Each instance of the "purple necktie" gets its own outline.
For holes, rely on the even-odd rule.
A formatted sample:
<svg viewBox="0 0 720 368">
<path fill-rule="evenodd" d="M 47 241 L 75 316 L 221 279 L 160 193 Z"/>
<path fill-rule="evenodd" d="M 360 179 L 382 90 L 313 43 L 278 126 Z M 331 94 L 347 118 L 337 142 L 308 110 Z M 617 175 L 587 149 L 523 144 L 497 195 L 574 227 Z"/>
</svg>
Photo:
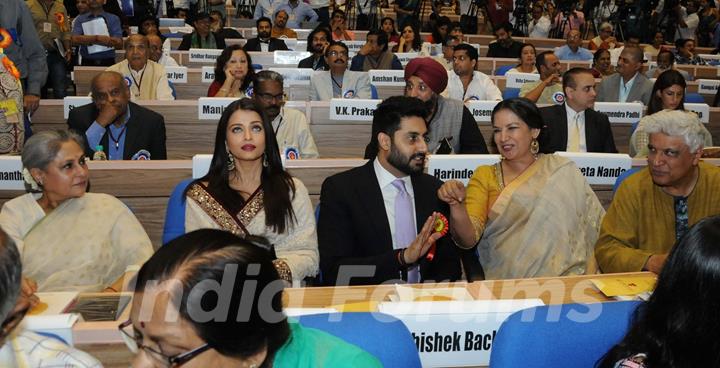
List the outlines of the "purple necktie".
<svg viewBox="0 0 720 368">
<path fill-rule="evenodd" d="M 395 199 L 394 209 L 395 217 L 395 245 L 396 249 L 406 248 L 415 240 L 417 233 L 413 218 L 413 212 L 412 199 L 406 190 L 404 181 L 400 179 L 396 179 L 391 184 L 398 190 L 398 194 Z M 416 283 L 420 282 L 419 266 L 408 267 L 407 283 Z"/>
</svg>

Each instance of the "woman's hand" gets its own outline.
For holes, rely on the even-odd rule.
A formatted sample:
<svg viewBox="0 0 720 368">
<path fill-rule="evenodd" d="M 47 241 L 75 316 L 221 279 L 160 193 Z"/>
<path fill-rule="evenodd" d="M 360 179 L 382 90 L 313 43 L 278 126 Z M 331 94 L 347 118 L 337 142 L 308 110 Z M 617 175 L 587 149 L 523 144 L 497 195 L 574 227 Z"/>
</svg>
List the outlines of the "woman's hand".
<svg viewBox="0 0 720 368">
<path fill-rule="evenodd" d="M 33 280 L 23 277 L 21 281 L 21 296 L 29 301 L 31 307 L 33 307 L 39 303 L 39 298 L 34 294 L 38 291 L 37 283 Z"/>
<path fill-rule="evenodd" d="M 439 199 L 447 203 L 451 206 L 462 204 L 465 199 L 466 195 L 466 190 L 464 185 L 460 181 L 456 180 L 449 180 L 442 185 L 438 191 L 438 195 Z"/>
<path fill-rule="evenodd" d="M 226 67 L 224 71 L 226 79 L 226 83 L 232 84 L 235 80 L 235 77 L 233 71 L 229 68 Z"/>
</svg>

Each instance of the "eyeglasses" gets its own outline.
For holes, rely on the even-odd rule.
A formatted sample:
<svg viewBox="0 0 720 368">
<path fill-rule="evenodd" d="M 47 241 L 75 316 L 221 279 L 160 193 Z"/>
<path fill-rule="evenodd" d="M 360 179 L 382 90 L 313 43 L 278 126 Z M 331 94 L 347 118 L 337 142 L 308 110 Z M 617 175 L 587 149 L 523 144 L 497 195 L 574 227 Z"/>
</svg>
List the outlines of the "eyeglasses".
<svg viewBox="0 0 720 368">
<path fill-rule="evenodd" d="M 328 54 L 328 56 L 334 57 L 343 56 L 347 57 L 348 55 L 348 53 L 344 51 L 329 51 Z"/>
<path fill-rule="evenodd" d="M 118 330 L 120 331 L 124 341 L 129 350 L 134 354 L 136 354 L 141 350 L 155 361 L 167 367 L 179 367 L 209 349 L 211 348 L 207 343 L 190 351 L 172 356 L 168 356 L 146 345 L 142 344 L 141 338 L 136 336 L 132 327 L 132 320 L 127 320 L 118 326 Z"/>
<path fill-rule="evenodd" d="M 268 103 L 274 101 L 283 101 L 284 99 L 284 94 L 282 93 L 275 95 L 274 95 L 267 93 L 257 93 L 256 95 L 264 102 Z"/>
</svg>

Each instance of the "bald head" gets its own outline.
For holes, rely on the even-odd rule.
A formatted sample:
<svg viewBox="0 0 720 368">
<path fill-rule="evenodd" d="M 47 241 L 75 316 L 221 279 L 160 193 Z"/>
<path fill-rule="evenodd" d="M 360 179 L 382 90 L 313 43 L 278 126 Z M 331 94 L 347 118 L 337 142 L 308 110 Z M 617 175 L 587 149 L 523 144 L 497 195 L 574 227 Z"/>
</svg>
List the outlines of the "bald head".
<svg viewBox="0 0 720 368">
<path fill-rule="evenodd" d="M 159 62 L 162 55 L 163 49 L 163 41 L 159 36 L 155 35 L 148 35 L 147 38 L 149 46 L 149 59 L 155 62 Z"/>
<path fill-rule="evenodd" d="M 128 85 L 122 74 L 110 71 L 104 71 L 95 76 L 92 81 L 91 87 L 92 98 L 99 112 L 108 104 L 112 105 L 119 111 L 125 111 L 130 97 Z"/>
<path fill-rule="evenodd" d="M 567 40 L 567 44 L 570 49 L 574 52 L 577 52 L 578 48 L 581 46 L 582 42 L 582 38 L 581 33 L 577 30 L 572 30 L 568 33 Z"/>
<path fill-rule="evenodd" d="M 126 59 L 132 69 L 138 71 L 143 69 L 147 62 L 149 54 L 149 43 L 147 37 L 142 35 L 135 34 L 128 37 L 125 42 Z"/>
</svg>

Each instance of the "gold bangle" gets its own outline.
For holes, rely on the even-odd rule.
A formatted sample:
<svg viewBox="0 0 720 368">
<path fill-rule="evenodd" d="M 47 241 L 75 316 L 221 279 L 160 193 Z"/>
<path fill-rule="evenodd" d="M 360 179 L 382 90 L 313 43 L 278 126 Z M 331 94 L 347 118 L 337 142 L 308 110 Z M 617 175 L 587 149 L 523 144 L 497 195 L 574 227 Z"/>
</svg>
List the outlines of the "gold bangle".
<svg viewBox="0 0 720 368">
<path fill-rule="evenodd" d="M 277 259 L 273 261 L 273 264 L 281 279 L 290 283 L 292 283 L 292 274 L 291 270 L 285 260 L 281 259 Z"/>
</svg>

